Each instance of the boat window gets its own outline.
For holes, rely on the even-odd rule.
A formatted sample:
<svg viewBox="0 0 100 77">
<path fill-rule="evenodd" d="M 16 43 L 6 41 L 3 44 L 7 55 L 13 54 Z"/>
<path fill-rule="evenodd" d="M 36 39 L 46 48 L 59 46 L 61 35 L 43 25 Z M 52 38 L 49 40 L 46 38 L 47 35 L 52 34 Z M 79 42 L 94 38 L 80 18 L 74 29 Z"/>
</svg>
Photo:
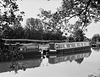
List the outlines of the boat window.
<svg viewBox="0 0 100 77">
<path fill-rule="evenodd" d="M 72 47 L 75 47 L 75 43 L 74 44 L 73 42 Z"/>
<path fill-rule="evenodd" d="M 83 43 L 81 43 L 81 46 L 83 46 Z"/>
<path fill-rule="evenodd" d="M 67 47 L 70 48 L 70 44 L 67 44 Z"/>
<path fill-rule="evenodd" d="M 84 46 L 86 46 L 86 43 L 84 43 Z"/>
<path fill-rule="evenodd" d="M 80 43 L 77 43 L 77 46 L 80 46 Z"/>
<path fill-rule="evenodd" d="M 62 48 L 62 45 L 60 44 L 59 43 L 57 48 Z"/>
</svg>

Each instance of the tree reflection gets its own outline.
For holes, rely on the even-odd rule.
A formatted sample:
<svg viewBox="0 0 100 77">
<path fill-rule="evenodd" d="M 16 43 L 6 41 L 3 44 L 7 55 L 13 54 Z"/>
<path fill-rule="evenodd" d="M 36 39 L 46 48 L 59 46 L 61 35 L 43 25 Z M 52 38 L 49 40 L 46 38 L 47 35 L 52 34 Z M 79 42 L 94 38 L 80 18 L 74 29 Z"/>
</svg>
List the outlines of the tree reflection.
<svg viewBox="0 0 100 77">
<path fill-rule="evenodd" d="M 25 65 L 16 61 L 13 61 L 11 66 L 10 67 L 11 69 L 15 71 L 16 75 L 18 73 L 18 69 L 19 71 L 20 69 L 24 71 L 26 70 L 26 69 Z"/>
<path fill-rule="evenodd" d="M 100 74 L 96 73 L 88 75 L 88 77 L 100 77 Z"/>
<path fill-rule="evenodd" d="M 7 50 L 1 50 L 0 53 L 0 60 L 1 62 L 10 61 L 19 60 L 23 58 L 23 55 L 19 53 L 13 52 L 11 52 Z"/>
<path fill-rule="evenodd" d="M 100 46 L 99 46 L 92 48 L 93 50 L 99 52 L 100 50 Z"/>
<path fill-rule="evenodd" d="M 83 62 L 84 58 L 82 58 L 74 60 L 79 64 L 81 64 Z"/>
<path fill-rule="evenodd" d="M 43 59 L 41 59 L 41 56 L 34 55 L 34 57 L 32 54 L 31 58 L 27 58 L 23 57 L 25 58 L 21 60 L 16 60 L 12 61 L 9 67 L 9 69 L 12 69 L 10 70 L 15 71 L 15 74 L 17 74 L 19 70 L 27 71 L 25 70 L 28 68 L 32 68 L 39 67 L 41 64 Z"/>
</svg>

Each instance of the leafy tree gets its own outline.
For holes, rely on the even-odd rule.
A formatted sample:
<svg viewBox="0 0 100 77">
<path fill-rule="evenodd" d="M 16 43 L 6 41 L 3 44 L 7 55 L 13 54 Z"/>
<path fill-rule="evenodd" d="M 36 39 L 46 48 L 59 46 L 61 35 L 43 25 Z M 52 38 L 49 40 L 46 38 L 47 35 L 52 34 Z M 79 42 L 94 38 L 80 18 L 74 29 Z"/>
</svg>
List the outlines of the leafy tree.
<svg viewBox="0 0 100 77">
<path fill-rule="evenodd" d="M 39 19 L 29 18 L 28 18 L 26 22 L 25 30 L 25 34 L 26 38 L 33 39 L 42 39 L 43 37 L 42 33 L 43 35 L 43 27 L 42 23 Z"/>
<path fill-rule="evenodd" d="M 16 2 L 18 0 L 0 0 L 0 35 L 2 35 L 4 31 L 6 31 L 8 26 L 11 25 L 17 25 L 21 23 L 19 22 L 23 20 L 23 18 L 22 17 L 24 13 L 25 12 L 20 12 L 18 6 Z M 21 13 L 18 13 L 19 12 Z"/>
<path fill-rule="evenodd" d="M 66 37 L 62 36 L 62 32 L 60 31 L 53 32 L 51 31 L 47 31 L 49 32 L 45 32 L 43 35 L 43 39 L 46 40 L 61 40 L 66 39 L 64 38 Z"/>
<path fill-rule="evenodd" d="M 93 35 L 92 39 L 92 43 L 100 42 L 100 34 L 97 34 Z"/>
<path fill-rule="evenodd" d="M 68 42 L 75 42 L 75 41 L 74 37 L 70 35 L 68 38 Z"/>
<path fill-rule="evenodd" d="M 60 14 L 60 16 L 61 16 L 64 21 L 65 19 L 65 23 L 69 21 L 71 18 L 76 18 L 74 17 L 78 18 L 78 19 L 75 24 L 78 24 L 74 26 L 78 26 L 82 28 L 80 29 L 84 29 L 94 20 L 96 22 L 100 20 L 100 1 L 98 0 L 64 0 L 62 1 L 62 5 L 58 10 L 58 14 Z"/>
<path fill-rule="evenodd" d="M 2 35 L 2 38 L 9 39 L 13 38 L 14 34 L 14 32 L 12 28 L 8 26 L 7 28 L 8 29 L 4 31 Z"/>
<path fill-rule="evenodd" d="M 37 31 L 41 29 L 42 28 L 43 30 L 43 26 L 42 23 L 40 19 L 30 18 L 29 17 L 26 21 L 26 27 L 30 28 L 31 29 L 37 30 Z"/>
<path fill-rule="evenodd" d="M 84 35 L 85 35 L 81 29 L 76 29 L 75 31 L 74 29 L 73 36 L 76 42 L 77 41 L 84 41 L 85 37 Z"/>
<path fill-rule="evenodd" d="M 61 21 L 61 17 L 56 11 L 55 13 L 51 13 L 51 11 L 47 11 L 43 9 L 41 9 L 41 14 L 38 14 L 38 15 L 41 19 L 43 23 L 45 26 L 46 27 L 44 27 L 46 31 L 53 31 L 61 29 L 61 24 L 60 19 Z"/>
<path fill-rule="evenodd" d="M 23 32 L 25 32 L 24 28 L 20 25 L 21 26 L 16 26 L 18 27 L 14 26 L 10 27 L 13 29 L 13 34 L 12 38 L 17 39 L 21 39 L 25 38 L 25 33 Z"/>
<path fill-rule="evenodd" d="M 53 13 L 50 12 L 52 11 L 47 11 L 43 9 L 41 10 L 41 14 L 39 15 L 42 19 L 44 23 L 48 25 L 48 27 L 52 28 L 53 26 L 53 29 L 58 28 L 62 29 L 60 28 L 62 28 L 67 31 L 67 32 L 72 33 L 76 27 L 77 27 L 83 31 L 86 31 L 86 28 L 92 21 L 97 22 L 100 20 L 100 0 L 62 0 L 62 4 L 61 7 L 57 8 L 57 11 Z M 76 20 L 75 24 L 71 24 L 70 21 L 71 19 L 75 18 L 76 18 Z"/>
<path fill-rule="evenodd" d="M 24 28 L 21 26 L 15 27 L 17 26 L 12 26 L 10 27 L 8 26 L 7 30 L 4 31 L 2 35 L 2 38 L 9 39 L 21 39 L 25 38 L 24 32 Z"/>
</svg>

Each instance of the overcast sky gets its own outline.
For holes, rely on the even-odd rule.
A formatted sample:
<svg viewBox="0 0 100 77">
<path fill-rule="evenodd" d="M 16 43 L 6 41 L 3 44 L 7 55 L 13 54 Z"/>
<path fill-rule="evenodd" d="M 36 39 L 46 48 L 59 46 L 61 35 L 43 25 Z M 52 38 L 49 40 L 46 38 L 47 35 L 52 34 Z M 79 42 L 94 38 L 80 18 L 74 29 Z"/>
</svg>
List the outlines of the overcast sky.
<svg viewBox="0 0 100 77">
<path fill-rule="evenodd" d="M 37 14 L 41 13 L 40 12 L 40 10 L 38 9 L 42 8 L 46 10 L 51 10 L 52 12 L 56 11 L 57 7 L 61 6 L 61 4 L 62 0 L 49 0 L 51 1 L 45 0 L 21 0 L 23 1 L 19 0 L 18 1 L 18 3 L 20 10 L 25 12 L 25 16 L 24 19 L 32 17 L 35 18 L 37 18 Z M 87 37 L 91 38 L 93 35 L 98 33 L 99 35 L 100 33 L 100 25 L 99 27 L 100 23 L 94 24 L 94 23 L 88 26 L 88 30 L 86 34 Z M 24 23 L 25 25 L 25 22 Z"/>
<path fill-rule="evenodd" d="M 25 11 L 25 16 L 29 18 L 30 17 L 34 17 L 35 18 L 38 16 L 36 15 L 40 13 L 40 10 L 38 9 L 42 8 L 46 10 L 52 10 L 52 12 L 56 11 L 56 8 L 60 6 L 61 6 L 61 1 L 63 0 L 49 0 L 51 1 L 45 0 L 21 0 L 23 1 L 19 0 L 18 0 L 18 4 L 21 11 Z"/>
</svg>

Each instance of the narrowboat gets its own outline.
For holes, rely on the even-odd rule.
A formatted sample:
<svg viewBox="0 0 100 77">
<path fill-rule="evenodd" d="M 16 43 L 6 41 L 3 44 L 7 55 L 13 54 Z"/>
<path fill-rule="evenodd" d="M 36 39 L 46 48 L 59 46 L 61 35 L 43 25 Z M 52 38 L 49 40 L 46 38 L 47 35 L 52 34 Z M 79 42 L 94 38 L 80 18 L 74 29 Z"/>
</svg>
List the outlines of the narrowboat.
<svg viewBox="0 0 100 77">
<path fill-rule="evenodd" d="M 39 53 L 40 55 L 39 48 L 39 44 L 33 43 L 25 43 L 27 44 L 23 43 L 25 44 L 16 43 L 14 44 L 7 44 L 8 48 L 9 51 L 12 52 L 16 53 L 16 52 L 24 54 L 30 54 L 31 56 L 32 52 L 34 54 L 38 54 Z"/>
<path fill-rule="evenodd" d="M 39 44 L 34 43 L 31 43 L 27 44 L 22 44 L 24 45 L 17 47 L 19 48 L 19 52 L 24 54 L 28 53 L 26 54 L 30 53 L 28 54 L 33 53 L 38 53 L 36 54 L 40 53 L 39 50 Z"/>
<path fill-rule="evenodd" d="M 71 51 L 77 50 L 81 50 L 85 48 L 90 47 L 90 43 L 88 42 L 65 42 L 63 43 L 50 43 L 49 46 L 49 52 L 55 52 L 62 51 L 62 50 L 67 52 L 68 51 L 72 50 Z"/>
</svg>

